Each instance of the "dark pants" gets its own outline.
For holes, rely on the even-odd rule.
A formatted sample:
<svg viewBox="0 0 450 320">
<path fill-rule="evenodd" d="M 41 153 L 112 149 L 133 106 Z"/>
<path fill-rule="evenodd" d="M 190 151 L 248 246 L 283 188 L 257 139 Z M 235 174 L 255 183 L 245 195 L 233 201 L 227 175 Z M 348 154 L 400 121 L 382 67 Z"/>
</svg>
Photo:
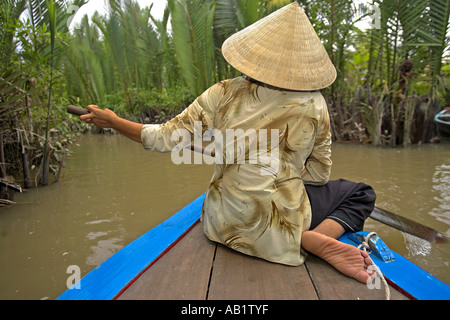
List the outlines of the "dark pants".
<svg viewBox="0 0 450 320">
<path fill-rule="evenodd" d="M 310 200 L 312 211 L 312 220 L 310 230 L 314 229 L 318 225 L 327 218 L 332 219 L 340 224 L 344 228 L 346 232 L 355 232 L 363 230 L 365 220 L 367 219 L 373 210 L 375 205 L 376 194 L 372 188 L 366 184 L 353 182 L 342 179 L 330 181 L 324 186 L 319 186 L 305 185 Z"/>
</svg>

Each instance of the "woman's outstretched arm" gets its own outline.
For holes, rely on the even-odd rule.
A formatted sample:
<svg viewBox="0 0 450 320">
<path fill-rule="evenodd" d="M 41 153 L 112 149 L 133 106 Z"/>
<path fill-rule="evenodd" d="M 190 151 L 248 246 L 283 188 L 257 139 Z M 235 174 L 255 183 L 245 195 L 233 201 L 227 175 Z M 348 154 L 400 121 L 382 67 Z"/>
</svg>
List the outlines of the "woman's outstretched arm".
<svg viewBox="0 0 450 320">
<path fill-rule="evenodd" d="M 143 125 L 138 123 L 132 122 L 125 119 L 119 117 L 112 111 L 108 109 L 101 109 L 95 105 L 90 105 L 86 107 L 89 111 L 89 114 L 80 116 L 80 119 L 88 123 L 92 123 L 99 127 L 104 128 L 111 128 L 117 131 L 127 137 L 139 143 L 142 143 L 141 137 L 141 133 Z"/>
</svg>

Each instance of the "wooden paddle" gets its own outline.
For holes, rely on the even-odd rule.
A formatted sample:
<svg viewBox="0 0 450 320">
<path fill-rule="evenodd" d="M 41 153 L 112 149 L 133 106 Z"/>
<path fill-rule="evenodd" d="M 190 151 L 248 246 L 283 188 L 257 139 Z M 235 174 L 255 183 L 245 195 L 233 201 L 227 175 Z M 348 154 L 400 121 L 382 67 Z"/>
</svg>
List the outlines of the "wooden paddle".
<svg viewBox="0 0 450 320">
<path fill-rule="evenodd" d="M 416 236 L 433 243 L 445 243 L 449 240 L 441 233 L 431 228 L 414 221 L 405 217 L 399 215 L 377 207 L 375 207 L 374 211 L 371 213 L 370 218 L 397 229 L 410 234 Z"/>
<path fill-rule="evenodd" d="M 80 107 L 79 107 L 72 105 L 68 105 L 67 110 L 68 113 L 78 116 L 85 115 L 90 113 L 87 109 Z M 197 145 L 192 144 L 186 147 L 187 148 L 195 152 L 198 152 L 202 153 L 205 151 L 204 147 L 197 146 Z M 210 156 L 215 157 L 215 152 L 213 149 Z"/>
<path fill-rule="evenodd" d="M 380 208 L 376 207 L 369 217 L 371 218 L 399 230 L 421 238 L 433 243 L 445 243 L 449 241 L 443 234 L 431 228 L 399 215 Z M 79 116 L 90 113 L 87 109 L 70 105 L 69 104 L 67 111 L 72 114 Z M 205 147 L 192 144 L 188 148 L 195 152 L 204 153 Z M 215 152 L 213 149 L 210 154 L 213 157 L 215 157 Z"/>
<path fill-rule="evenodd" d="M 74 115 L 79 116 L 87 114 L 91 113 L 86 109 L 81 107 L 79 107 L 73 105 L 69 105 L 67 108 L 67 112 Z"/>
</svg>

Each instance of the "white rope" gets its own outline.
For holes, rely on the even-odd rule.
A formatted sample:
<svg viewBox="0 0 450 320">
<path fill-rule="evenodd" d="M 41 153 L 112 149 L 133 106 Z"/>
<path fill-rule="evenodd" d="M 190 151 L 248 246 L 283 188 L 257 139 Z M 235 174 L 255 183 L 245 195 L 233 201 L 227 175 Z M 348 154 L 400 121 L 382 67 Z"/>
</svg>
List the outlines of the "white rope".
<svg viewBox="0 0 450 320">
<path fill-rule="evenodd" d="M 384 276 L 378 266 L 374 263 L 372 258 L 372 266 L 376 274 L 382 280 L 385 290 L 385 294 L 386 300 L 390 300 L 390 291 L 389 286 Z M 377 232 L 370 232 L 365 238 L 363 242 L 358 246 L 358 249 L 360 249 L 366 252 L 367 252 L 367 249 L 370 249 L 369 245 L 369 241 L 372 236 L 377 236 Z"/>
</svg>

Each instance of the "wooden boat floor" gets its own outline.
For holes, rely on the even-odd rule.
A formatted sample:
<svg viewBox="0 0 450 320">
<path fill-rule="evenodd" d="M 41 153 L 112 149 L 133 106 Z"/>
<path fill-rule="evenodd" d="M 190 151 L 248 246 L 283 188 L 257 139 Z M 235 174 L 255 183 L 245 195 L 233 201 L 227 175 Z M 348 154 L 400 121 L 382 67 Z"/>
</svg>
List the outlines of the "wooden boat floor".
<svg viewBox="0 0 450 320">
<path fill-rule="evenodd" d="M 236 252 L 221 245 L 212 242 L 203 234 L 200 222 L 170 250 L 138 278 L 132 284 L 118 299 L 129 300 L 268 300 L 347 300 L 360 299 L 381 300 L 385 299 L 384 288 L 370 290 L 367 286 L 341 274 L 328 264 L 315 256 L 309 255 L 305 264 L 298 267 L 293 267 L 272 263 Z M 395 289 L 390 286 L 391 300 L 408 299 Z"/>
</svg>

